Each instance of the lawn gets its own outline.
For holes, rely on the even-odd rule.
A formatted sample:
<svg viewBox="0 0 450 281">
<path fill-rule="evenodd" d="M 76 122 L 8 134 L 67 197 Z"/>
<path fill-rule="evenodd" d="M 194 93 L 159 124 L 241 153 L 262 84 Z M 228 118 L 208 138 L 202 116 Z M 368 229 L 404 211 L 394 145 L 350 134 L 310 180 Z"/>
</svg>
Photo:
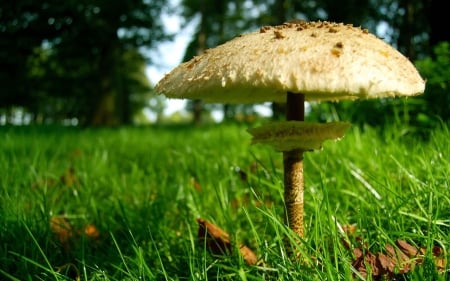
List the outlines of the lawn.
<svg viewBox="0 0 450 281">
<path fill-rule="evenodd" d="M 382 129 L 352 127 L 340 142 L 325 142 L 323 150 L 305 153 L 305 238 L 302 243 L 285 247 L 295 239 L 283 222 L 283 189 L 282 156 L 268 147 L 250 144 L 250 135 L 245 131 L 250 125 L 223 124 L 192 127 L 183 125 L 106 129 L 90 129 L 50 127 L 1 127 L 0 164 L 0 279 L 9 280 L 315 280 L 374 280 L 378 278 L 402 280 L 449 280 L 450 214 L 450 164 L 449 131 L 447 127 L 420 136 L 400 125 Z M 199 228 L 198 217 L 228 232 L 231 251 L 220 255 L 198 236 Z M 393 257 L 386 259 L 392 249 L 399 251 L 403 244 L 417 251 L 409 257 Z M 246 245 L 257 257 L 256 264 L 249 264 L 240 252 L 241 245 Z M 292 249 L 300 255 L 293 258 Z M 388 260 L 391 265 L 379 264 Z"/>
</svg>

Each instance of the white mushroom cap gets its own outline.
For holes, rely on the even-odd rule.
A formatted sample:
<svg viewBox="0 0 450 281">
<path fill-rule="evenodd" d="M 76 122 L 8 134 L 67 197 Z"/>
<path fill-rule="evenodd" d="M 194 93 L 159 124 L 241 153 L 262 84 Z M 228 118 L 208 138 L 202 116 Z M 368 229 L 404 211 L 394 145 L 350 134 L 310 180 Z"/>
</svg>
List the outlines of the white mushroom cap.
<svg viewBox="0 0 450 281">
<path fill-rule="evenodd" d="M 411 96 L 423 93 L 426 84 L 411 62 L 398 51 L 366 30 L 341 23 L 319 22 L 296 22 L 270 27 L 263 27 L 258 31 L 240 36 L 222 45 L 208 50 L 203 54 L 181 64 L 164 77 L 156 86 L 156 91 L 171 98 L 180 98 L 201 99 L 207 102 L 238 103 L 256 103 L 270 101 L 285 102 L 287 92 L 304 94 L 306 100 L 313 101 L 352 99 L 359 98 L 375 98 L 397 96 Z"/>
</svg>

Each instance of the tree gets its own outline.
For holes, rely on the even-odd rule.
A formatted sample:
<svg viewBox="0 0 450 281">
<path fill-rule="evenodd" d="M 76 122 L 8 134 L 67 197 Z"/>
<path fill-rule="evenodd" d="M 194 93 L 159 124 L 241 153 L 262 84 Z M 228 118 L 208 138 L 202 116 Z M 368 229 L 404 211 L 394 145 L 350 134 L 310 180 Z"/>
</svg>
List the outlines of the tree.
<svg viewBox="0 0 450 281">
<path fill-rule="evenodd" d="M 0 79 L 7 85 L 9 89 L 2 107 L 20 104 L 28 108 L 33 108 L 31 104 L 42 97 L 37 98 L 35 88 L 40 88 L 40 94 L 53 98 L 75 100 L 76 109 L 70 111 L 89 125 L 104 125 L 121 124 L 130 122 L 131 107 L 129 96 L 131 92 L 129 69 L 122 68 L 131 61 L 126 61 L 127 53 L 134 52 L 142 47 L 150 48 L 165 37 L 160 15 L 167 6 L 166 0 L 137 0 L 112 2 L 105 0 L 70 0 L 62 2 L 54 0 L 39 1 L 18 0 L 14 1 L 2 1 L 0 28 L 1 35 L 13 43 L 3 43 L 7 48 L 0 50 L 0 58 L 9 58 L 15 65 L 7 60 L 2 67 L 13 66 L 13 75 L 3 74 Z M 45 55 L 45 60 L 41 60 L 41 80 L 29 78 L 29 61 L 36 53 Z M 23 50 L 16 50 L 12 45 L 22 41 Z M 16 85 L 28 85 L 21 88 Z M 31 83 L 34 87 L 27 86 Z M 14 79 L 9 79 L 11 75 Z"/>
<path fill-rule="evenodd" d="M 252 22 L 246 18 L 250 8 L 244 4 L 248 1 L 240 0 L 225 0 L 215 1 L 213 6 L 206 0 L 184 0 L 182 3 L 182 15 L 185 21 L 190 21 L 196 18 L 199 19 L 198 27 L 185 53 L 184 61 L 190 60 L 193 56 L 202 54 L 206 49 L 214 47 L 227 41 L 250 28 Z M 214 105 L 205 106 L 199 99 L 192 101 L 188 101 L 188 107 L 193 113 L 194 123 L 200 124 L 201 114 L 206 108 L 210 110 L 214 108 Z M 224 112 L 229 112 L 232 105 L 225 104 L 223 108 Z M 229 115 L 224 114 L 225 117 Z"/>
<path fill-rule="evenodd" d="M 422 102 L 416 102 L 413 106 L 416 125 L 424 127 L 436 127 L 442 122 L 447 123 L 450 119 L 450 113 L 447 106 L 450 104 L 450 96 L 448 93 L 450 86 L 450 41 L 442 41 L 435 45 L 433 55 L 424 59 L 420 60 L 416 62 L 418 68 L 423 76 L 427 78 L 426 94 L 417 98 Z"/>
<path fill-rule="evenodd" d="M 0 66 L 2 70 L 0 77 L 0 82 L 2 86 L 2 91 L 0 91 L 0 108 L 10 109 L 14 106 L 25 106 L 34 102 L 33 96 L 28 95 L 31 89 L 29 83 L 24 83 L 28 78 L 27 61 L 28 57 L 34 52 L 34 48 L 40 45 L 42 41 L 36 34 L 42 32 L 43 23 L 36 11 L 40 5 L 32 1 L 14 1 L 0 0 Z M 46 30 L 45 33 L 49 34 L 52 30 Z"/>
</svg>

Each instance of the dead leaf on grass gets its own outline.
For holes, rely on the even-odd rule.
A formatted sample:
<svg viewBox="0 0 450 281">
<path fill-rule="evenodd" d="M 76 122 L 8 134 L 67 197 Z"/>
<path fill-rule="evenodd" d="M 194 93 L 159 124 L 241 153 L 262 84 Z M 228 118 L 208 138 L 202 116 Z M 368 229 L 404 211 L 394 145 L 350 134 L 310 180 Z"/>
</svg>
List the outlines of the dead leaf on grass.
<svg viewBox="0 0 450 281">
<path fill-rule="evenodd" d="M 87 237 L 92 239 L 97 240 L 100 238 L 100 233 L 96 226 L 92 224 L 87 224 L 84 229 L 84 233 L 86 236 Z"/>
<path fill-rule="evenodd" d="M 52 216 L 50 220 L 50 227 L 52 231 L 56 238 L 59 242 L 64 248 L 68 248 L 69 246 L 69 241 L 73 236 L 74 235 L 72 227 L 67 219 L 63 217 L 59 216 Z"/>
<path fill-rule="evenodd" d="M 66 251 L 71 249 L 75 243 L 79 242 L 80 238 L 84 235 L 85 237 L 94 241 L 99 242 L 100 236 L 100 232 L 94 224 L 89 224 L 83 227 L 78 229 L 74 228 L 70 222 L 66 217 L 62 216 L 54 216 L 50 218 L 50 228 L 57 241 L 59 242 L 62 248 Z"/>
<path fill-rule="evenodd" d="M 197 222 L 199 225 L 198 237 L 201 245 L 205 245 L 210 252 L 215 255 L 222 255 L 231 254 L 233 247 L 230 241 L 229 234 L 219 227 L 210 222 L 198 217 Z M 254 252 L 248 247 L 242 244 L 238 246 L 240 253 L 246 263 L 250 265 L 253 265 L 257 263 L 257 258 Z"/>
<path fill-rule="evenodd" d="M 384 249 L 384 250 L 377 253 L 372 253 L 368 247 L 360 241 L 364 240 L 360 237 L 354 237 L 359 246 L 353 248 L 353 252 L 354 260 L 352 261 L 352 265 L 363 277 L 367 277 L 369 273 L 374 278 L 381 278 L 385 277 L 392 278 L 405 274 L 413 270 L 415 266 L 420 266 L 423 262 L 426 251 L 424 248 L 417 248 L 404 240 L 396 240 L 395 245 L 387 244 Z M 434 246 L 432 250 L 432 253 L 437 270 L 441 273 L 445 270 L 446 264 L 443 254 L 442 248 Z M 346 230 L 345 232 L 351 236 L 357 231 L 354 227 L 342 228 Z M 347 239 L 343 239 L 342 241 L 345 247 L 349 249 L 352 246 Z"/>
</svg>

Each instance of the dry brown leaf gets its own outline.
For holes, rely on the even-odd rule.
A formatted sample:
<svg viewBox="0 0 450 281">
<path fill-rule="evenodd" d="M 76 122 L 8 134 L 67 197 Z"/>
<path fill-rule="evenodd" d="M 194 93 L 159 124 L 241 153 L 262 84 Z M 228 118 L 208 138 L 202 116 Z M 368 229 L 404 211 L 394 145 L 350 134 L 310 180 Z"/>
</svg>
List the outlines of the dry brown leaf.
<svg viewBox="0 0 450 281">
<path fill-rule="evenodd" d="M 251 250 L 251 249 L 246 246 L 241 244 L 239 250 L 240 248 L 240 253 L 242 256 L 245 262 L 249 265 L 254 265 L 258 262 L 256 254 Z"/>
<path fill-rule="evenodd" d="M 426 253 L 426 248 L 418 248 L 410 244 L 404 240 L 396 240 L 395 245 L 387 244 L 383 252 L 372 253 L 367 245 L 363 242 L 363 238 L 359 236 L 354 236 L 357 230 L 355 225 L 343 225 L 342 228 L 347 235 L 352 238 L 356 245 L 353 245 L 350 239 L 343 238 L 341 240 L 345 248 L 352 250 L 354 259 L 351 264 L 362 276 L 367 277 L 368 271 L 373 278 L 394 277 L 410 272 L 414 267 L 422 264 L 424 256 Z M 446 267 L 446 262 L 443 253 L 443 249 L 435 246 L 432 250 L 435 264 L 438 272 L 443 272 Z"/>
<path fill-rule="evenodd" d="M 446 271 L 446 259 L 443 257 L 441 256 L 435 259 L 435 264 L 437 268 L 438 272 L 442 273 Z"/>
<path fill-rule="evenodd" d="M 218 255 L 231 254 L 233 246 L 232 245 L 229 238 L 229 234 L 219 227 L 210 222 L 198 217 L 197 222 L 199 225 L 198 237 L 201 245 L 206 245 L 207 249 L 212 253 Z M 253 251 L 248 247 L 241 244 L 239 247 L 240 253 L 244 260 L 247 264 L 252 265 L 256 264 L 257 258 Z"/>
<path fill-rule="evenodd" d="M 82 228 L 74 228 L 68 219 L 62 216 L 53 216 L 50 220 L 50 227 L 52 232 L 56 239 L 61 245 L 64 250 L 70 250 L 75 244 L 80 241 L 81 236 L 85 235 L 84 236 L 98 243 L 100 239 L 100 232 L 94 224 L 89 224 Z"/>
<path fill-rule="evenodd" d="M 353 251 L 358 253 L 358 256 L 352 264 L 352 265 L 363 277 L 367 277 L 369 271 L 372 277 L 379 277 L 386 276 L 391 277 L 399 273 L 403 273 L 407 272 L 405 268 L 397 269 L 397 265 L 396 260 L 391 257 L 387 255 L 382 253 L 374 254 L 370 252 L 363 253 L 361 249 L 358 248 Z"/>
<path fill-rule="evenodd" d="M 84 229 L 84 233 L 86 236 L 86 237 L 97 240 L 100 236 L 100 233 L 96 226 L 92 224 L 88 224 Z"/>
<path fill-rule="evenodd" d="M 350 235 L 350 236 L 355 234 L 357 229 L 357 228 L 356 224 L 344 224 L 346 225 L 342 225 L 342 228 L 345 234 Z"/>
<path fill-rule="evenodd" d="M 389 272 L 393 272 L 393 271 L 395 267 L 395 261 L 386 255 L 382 253 L 378 253 L 376 256 L 376 266 L 375 268 L 378 272 L 378 274 L 375 274 L 375 276 L 380 275 L 389 275 Z"/>
<path fill-rule="evenodd" d="M 367 277 L 367 270 L 366 265 L 369 265 L 372 270 L 377 267 L 376 266 L 376 256 L 369 252 L 368 251 L 365 255 L 364 253 L 360 248 L 356 248 L 353 252 L 354 252 L 356 259 L 352 262 L 352 266 L 364 277 Z M 371 273 L 374 274 L 374 272 Z"/>
<path fill-rule="evenodd" d="M 442 273 L 449 269 L 447 269 L 447 266 L 446 259 L 444 255 L 444 250 L 441 248 L 437 246 L 435 246 L 430 250 L 432 250 L 432 254 L 434 258 L 434 262 L 437 268 L 438 272 Z M 421 250 L 420 251 L 422 255 L 422 256 L 426 254 L 427 250 L 427 249 L 423 247 L 419 249 Z M 418 261 L 418 264 L 421 264 L 423 262 L 423 258 Z"/>
<path fill-rule="evenodd" d="M 411 258 L 415 257 L 420 254 L 421 254 L 420 250 L 403 240 L 398 240 L 397 239 L 396 244 L 401 251 L 406 255 Z"/>
<path fill-rule="evenodd" d="M 391 275 L 398 274 L 403 274 L 408 272 L 411 270 L 411 266 L 414 262 L 414 260 L 399 249 L 389 244 L 385 246 L 387 252 L 390 260 L 391 260 L 391 265 L 388 269 L 388 273 Z"/>
<path fill-rule="evenodd" d="M 421 265 L 423 261 L 424 249 L 419 249 L 402 240 L 396 240 L 396 247 L 390 244 L 385 245 L 385 250 L 386 254 L 381 252 L 374 254 L 366 247 L 363 248 L 359 247 L 354 248 L 353 251 L 354 260 L 351 265 L 364 277 L 367 277 L 368 272 L 370 272 L 372 277 L 376 278 L 381 277 L 393 277 L 410 272 L 416 265 Z M 445 259 L 440 254 L 444 251 L 438 247 L 433 247 L 433 255 L 435 258 L 435 264 L 439 272 L 443 272 L 445 269 Z M 350 248 L 347 241 L 343 240 L 345 248 Z"/>
<path fill-rule="evenodd" d="M 227 233 L 219 227 L 208 221 L 198 218 L 197 222 L 199 225 L 198 237 L 200 241 L 201 245 L 206 244 L 207 248 L 214 254 L 219 255 L 231 252 L 231 248 L 232 248 L 231 244 L 229 240 L 229 234 Z"/>
<path fill-rule="evenodd" d="M 63 217 L 59 216 L 53 216 L 50 220 L 50 227 L 52 231 L 56 238 L 62 246 L 66 249 L 70 248 L 70 241 L 74 234 L 72 227 L 67 219 Z"/>
</svg>

